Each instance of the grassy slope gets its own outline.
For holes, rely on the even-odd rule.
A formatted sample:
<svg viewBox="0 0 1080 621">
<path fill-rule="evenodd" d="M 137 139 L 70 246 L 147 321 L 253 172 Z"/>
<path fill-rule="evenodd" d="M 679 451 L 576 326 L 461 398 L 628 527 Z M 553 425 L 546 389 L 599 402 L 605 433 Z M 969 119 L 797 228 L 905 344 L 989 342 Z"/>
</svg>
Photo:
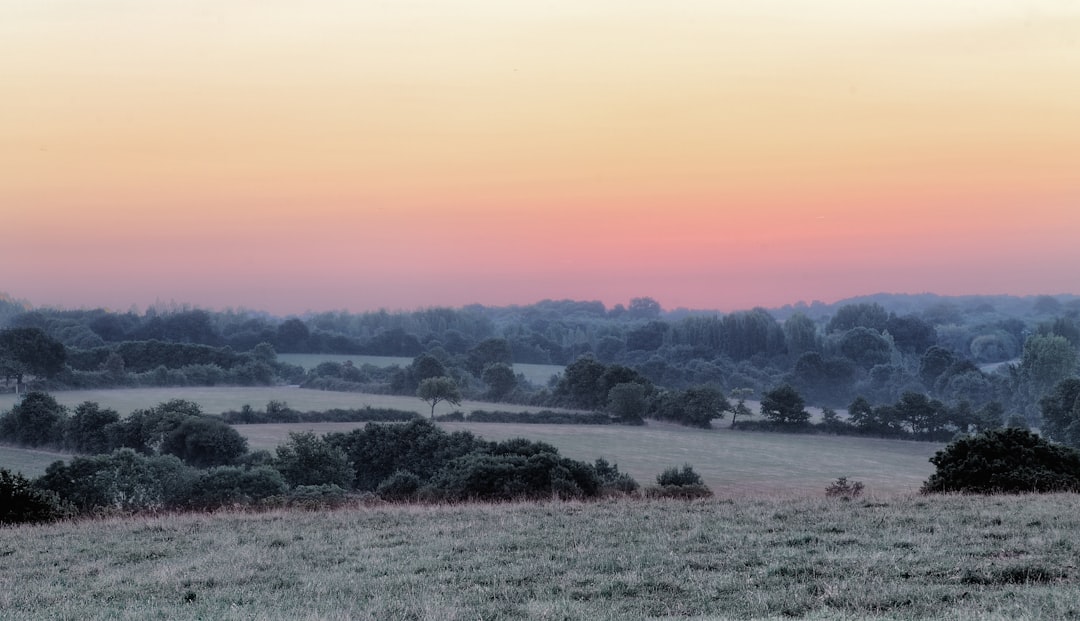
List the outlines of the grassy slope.
<svg viewBox="0 0 1080 621">
<path fill-rule="evenodd" d="M 871 502 L 830 500 L 654 501 L 435 507 L 364 507 L 330 512 L 195 515 L 106 520 L 0 530 L 0 618 L 52 619 L 639 619 L 648 617 L 865 619 L 886 618 L 985 619 L 1076 618 L 1080 613 L 1076 494 L 1035 497 L 895 497 Z"/>
</svg>

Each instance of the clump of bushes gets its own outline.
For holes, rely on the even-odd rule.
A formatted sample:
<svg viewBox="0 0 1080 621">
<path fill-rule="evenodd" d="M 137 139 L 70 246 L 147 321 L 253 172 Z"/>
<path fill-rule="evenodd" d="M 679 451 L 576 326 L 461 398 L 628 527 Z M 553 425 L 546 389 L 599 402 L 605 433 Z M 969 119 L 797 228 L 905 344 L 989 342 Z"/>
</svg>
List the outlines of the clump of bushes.
<svg viewBox="0 0 1080 621">
<path fill-rule="evenodd" d="M 1053 444 L 1026 429 L 1006 428 L 986 432 L 954 441 L 929 460 L 938 468 L 923 485 L 921 491 L 925 493 L 959 492 L 964 493 L 1007 493 L 1080 491 L 1080 452 L 1064 446 Z"/>
<path fill-rule="evenodd" d="M 828 486 L 825 491 L 827 497 L 840 498 L 846 500 L 850 500 L 861 495 L 864 490 L 864 484 L 860 481 L 848 481 L 847 477 L 840 477 Z"/>
<path fill-rule="evenodd" d="M 416 412 L 386 408 L 373 408 L 369 406 L 355 409 L 334 408 L 323 411 L 300 412 L 289 407 L 286 403 L 279 401 L 270 401 L 263 412 L 257 411 L 249 405 L 244 405 L 240 411 L 231 410 L 222 413 L 220 417 L 223 422 L 230 424 L 272 424 L 306 422 L 401 422 L 421 418 Z"/>
<path fill-rule="evenodd" d="M 677 467 L 668 468 L 657 476 L 657 486 L 646 489 L 646 496 L 654 498 L 673 498 L 692 499 L 712 496 L 712 492 L 704 483 L 701 477 L 689 464 L 685 464 L 681 469 Z"/>
<path fill-rule="evenodd" d="M 31 447 L 48 447 L 85 453 L 104 453 L 127 447 L 145 455 L 162 454 L 174 455 L 192 466 L 206 467 L 232 464 L 248 451 L 246 440 L 234 429 L 219 419 L 204 415 L 197 403 L 177 399 L 162 403 L 155 407 L 136 411 L 122 420 L 116 411 L 102 408 L 95 402 L 83 402 L 71 414 L 50 395 L 42 392 L 31 392 L 0 418 L 0 440 Z"/>
<path fill-rule="evenodd" d="M 71 506 L 61 501 L 56 494 L 33 487 L 31 481 L 19 473 L 14 473 L 6 469 L 0 468 L 0 525 L 49 522 L 69 517 L 74 513 Z"/>
</svg>

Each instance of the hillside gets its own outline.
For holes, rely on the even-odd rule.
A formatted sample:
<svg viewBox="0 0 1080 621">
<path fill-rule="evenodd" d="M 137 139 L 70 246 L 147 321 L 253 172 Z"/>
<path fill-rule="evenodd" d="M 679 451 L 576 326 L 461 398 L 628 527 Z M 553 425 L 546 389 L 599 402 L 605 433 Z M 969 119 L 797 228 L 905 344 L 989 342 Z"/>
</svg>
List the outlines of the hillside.
<svg viewBox="0 0 1080 621">
<path fill-rule="evenodd" d="M 526 619 L 640 619 L 648 617 L 874 619 L 1076 618 L 1080 611 L 1075 534 L 1080 527 L 1075 494 L 1032 497 L 889 497 L 850 501 L 820 498 L 805 500 L 622 501 L 425 507 L 377 506 L 318 512 L 227 513 L 114 519 L 0 530 L 0 550 L 5 566 L 0 583 L 0 618 L 39 619 Z"/>
</svg>

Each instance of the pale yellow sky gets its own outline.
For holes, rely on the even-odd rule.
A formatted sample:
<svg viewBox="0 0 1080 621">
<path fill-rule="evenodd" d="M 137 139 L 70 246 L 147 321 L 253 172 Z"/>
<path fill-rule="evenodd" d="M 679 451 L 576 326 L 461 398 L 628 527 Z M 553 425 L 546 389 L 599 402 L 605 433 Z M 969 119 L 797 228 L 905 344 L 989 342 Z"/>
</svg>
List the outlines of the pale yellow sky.
<svg viewBox="0 0 1080 621">
<path fill-rule="evenodd" d="M 470 284 L 457 304 L 500 297 L 482 277 L 490 254 L 512 255 L 513 270 L 551 281 L 532 294 L 522 282 L 514 299 L 652 295 L 671 305 L 706 306 L 709 279 L 731 278 L 734 260 L 775 267 L 747 278 L 771 279 L 782 265 L 804 265 L 808 254 L 830 266 L 853 259 L 830 248 L 859 248 L 886 271 L 904 273 L 905 252 L 927 228 L 953 237 L 923 241 L 938 264 L 948 266 L 959 246 L 969 253 L 1019 243 L 1035 258 L 1034 241 L 1009 236 L 1034 221 L 1047 223 L 1029 235 L 1063 241 L 1080 238 L 1080 3 L 1052 0 L 1022 1 L 884 2 L 767 0 L 751 2 L 448 2 L 432 0 L 375 2 L 0 0 L 0 213 L 11 226 L 36 233 L 0 248 L 0 262 L 29 267 L 10 285 L 12 294 L 58 301 L 68 278 L 85 281 L 87 270 L 121 270 L 127 257 L 149 254 L 173 282 L 223 277 L 271 282 L 278 258 L 266 249 L 298 244 L 321 263 L 356 264 L 401 252 L 403 259 L 384 268 L 399 279 L 426 282 L 432 263 Z M 831 277 L 795 293 L 784 285 L 769 295 L 814 298 L 892 289 L 888 281 Z M 1076 289 L 1071 273 L 1051 267 L 1080 258 L 1077 251 L 1041 262 L 1015 284 Z M 1010 286 L 991 275 L 936 281 L 920 266 L 921 289 Z M 404 306 L 442 302 L 395 294 L 401 301 L 357 302 L 334 292 L 311 306 L 357 304 Z M 140 271 L 118 295 L 175 297 Z M 618 266 L 665 266 L 663 273 L 642 284 Z M 550 263 L 551 247 L 565 247 L 566 265 Z M 583 266 L 594 266 L 597 276 L 577 282 Z M 711 274 L 677 288 L 688 272 Z M 954 243 L 965 232 L 986 243 Z M 86 265 L 66 274 L 73 262 L 66 249 Z M 216 295 L 207 304 L 242 304 Z M 343 268 L 333 278 L 364 278 Z M 190 243 L 204 249 L 193 264 Z"/>
</svg>

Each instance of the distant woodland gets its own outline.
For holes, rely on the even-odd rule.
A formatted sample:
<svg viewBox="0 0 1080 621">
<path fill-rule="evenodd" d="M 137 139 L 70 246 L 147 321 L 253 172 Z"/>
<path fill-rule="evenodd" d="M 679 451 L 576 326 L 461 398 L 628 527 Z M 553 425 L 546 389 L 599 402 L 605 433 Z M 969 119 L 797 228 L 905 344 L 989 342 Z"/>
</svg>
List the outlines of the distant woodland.
<svg viewBox="0 0 1080 621">
<path fill-rule="evenodd" d="M 729 414 L 738 418 L 746 398 L 779 407 L 766 411 L 766 426 L 806 424 L 805 406 L 825 407 L 826 423 L 846 432 L 936 438 L 1002 425 L 1043 426 L 1047 404 L 1071 413 L 1080 342 L 1080 297 L 955 296 L 882 294 L 830 304 L 818 303 L 727 313 L 664 309 L 647 296 L 609 308 L 600 302 L 549 300 L 526 306 L 435 308 L 406 312 L 322 312 L 284 318 L 247 310 L 212 311 L 178 305 L 152 307 L 144 312 L 37 308 L 7 298 L 0 300 L 0 371 L 8 391 L 20 384 L 42 390 L 142 386 L 298 384 L 306 388 L 414 395 L 425 380 L 449 377 L 464 398 L 606 412 L 618 423 L 656 418 L 702 426 Z M 308 370 L 277 359 L 285 353 L 332 354 L 406 357 L 412 363 L 386 367 L 330 360 Z M 535 385 L 513 371 L 513 363 L 553 364 L 567 367 L 545 385 Z"/>
</svg>

